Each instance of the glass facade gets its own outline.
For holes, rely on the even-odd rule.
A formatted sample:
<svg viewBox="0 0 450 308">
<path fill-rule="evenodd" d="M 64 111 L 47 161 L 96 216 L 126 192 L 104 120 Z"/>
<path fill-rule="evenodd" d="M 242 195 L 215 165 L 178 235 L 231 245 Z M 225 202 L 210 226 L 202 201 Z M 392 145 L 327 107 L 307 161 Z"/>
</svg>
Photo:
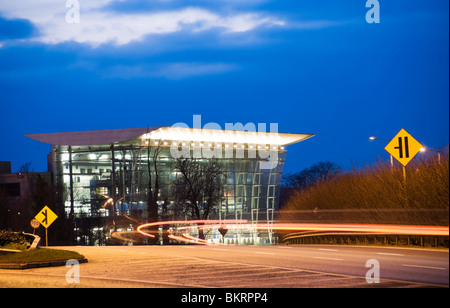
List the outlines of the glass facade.
<svg viewBox="0 0 450 308">
<path fill-rule="evenodd" d="M 146 223 L 147 211 L 147 200 L 149 180 L 148 164 L 150 159 L 152 176 L 155 177 L 153 155 L 155 146 L 142 145 L 140 138 L 123 143 L 108 145 L 74 146 L 53 146 L 55 182 L 64 186 L 64 208 L 68 219 L 72 213 L 74 219 L 84 219 L 106 217 L 112 217 L 115 211 L 118 216 L 125 216 Z M 278 206 L 280 187 L 286 152 L 280 149 L 277 166 L 272 169 L 260 169 L 260 158 L 250 158 L 245 153 L 243 158 L 218 158 L 225 168 L 220 180 L 222 187 L 220 204 L 213 207 L 208 219 L 219 220 L 230 219 L 245 220 L 248 225 L 248 231 L 228 232 L 225 242 L 240 244 L 252 244 L 273 243 L 275 239 L 271 231 L 263 235 L 251 226 L 260 223 L 272 223 Z M 173 193 L 179 173 L 173 166 L 173 158 L 168 147 L 163 147 L 157 158 L 156 165 L 159 177 L 158 216 L 168 220 L 188 220 L 193 218 L 180 209 L 184 204 L 176 204 Z M 206 236 L 210 241 L 219 240 L 218 232 L 214 231 Z M 93 227 L 104 231 L 105 226 L 98 225 Z M 119 226 L 123 228 L 131 228 L 128 226 Z M 201 160 L 206 158 L 195 158 Z"/>
</svg>

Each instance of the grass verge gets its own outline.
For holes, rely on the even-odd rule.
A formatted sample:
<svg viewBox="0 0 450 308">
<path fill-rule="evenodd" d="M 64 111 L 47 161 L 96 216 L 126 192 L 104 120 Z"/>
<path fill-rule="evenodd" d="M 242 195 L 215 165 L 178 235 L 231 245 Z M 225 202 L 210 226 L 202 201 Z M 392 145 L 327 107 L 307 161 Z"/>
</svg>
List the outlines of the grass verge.
<svg viewBox="0 0 450 308">
<path fill-rule="evenodd" d="M 0 254 L 0 263 L 22 263 L 45 262 L 60 261 L 64 261 L 72 259 L 84 259 L 84 256 L 76 252 L 72 251 L 55 249 L 43 248 L 39 248 L 35 249 L 17 253 Z"/>
</svg>

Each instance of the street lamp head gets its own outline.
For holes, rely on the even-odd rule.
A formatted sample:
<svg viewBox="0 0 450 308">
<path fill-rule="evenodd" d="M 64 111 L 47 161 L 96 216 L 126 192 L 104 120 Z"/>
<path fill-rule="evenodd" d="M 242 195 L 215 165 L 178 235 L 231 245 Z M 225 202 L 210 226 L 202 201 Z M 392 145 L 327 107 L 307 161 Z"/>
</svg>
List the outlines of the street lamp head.
<svg viewBox="0 0 450 308">
<path fill-rule="evenodd" d="M 370 135 L 369 140 L 378 140 L 385 141 L 389 142 L 390 140 L 377 137 L 373 136 L 371 136 Z"/>
<path fill-rule="evenodd" d="M 421 147 L 419 151 L 421 152 L 425 152 L 428 150 L 424 147 L 422 147 L 422 149 Z"/>
</svg>

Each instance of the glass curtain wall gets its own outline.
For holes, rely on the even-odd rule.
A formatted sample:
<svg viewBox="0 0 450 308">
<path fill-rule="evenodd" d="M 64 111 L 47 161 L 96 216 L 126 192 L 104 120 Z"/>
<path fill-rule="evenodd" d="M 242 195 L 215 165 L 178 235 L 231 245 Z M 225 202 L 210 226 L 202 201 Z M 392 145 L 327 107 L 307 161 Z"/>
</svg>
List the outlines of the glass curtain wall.
<svg viewBox="0 0 450 308">
<path fill-rule="evenodd" d="M 103 244 L 95 235 L 106 234 L 111 230 L 134 230 L 138 224 L 147 222 L 147 201 L 149 182 L 149 160 L 152 179 L 155 178 L 153 162 L 154 144 L 148 141 L 144 142 L 141 138 L 115 144 L 88 146 L 53 146 L 54 168 L 55 182 L 65 187 L 60 202 L 64 204 L 66 218 L 73 218 L 77 244 Z M 209 219 L 228 219 L 247 220 L 245 228 L 238 230 L 229 230 L 224 243 L 247 244 L 258 244 L 273 243 L 276 239 L 270 227 L 278 206 L 281 179 L 286 155 L 286 151 L 280 149 L 278 156 L 278 164 L 276 168 L 266 170 L 260 169 L 261 160 L 257 158 L 219 158 L 225 170 L 222 176 L 223 197 L 219 205 L 214 207 L 210 213 Z M 161 220 L 186 220 L 192 219 L 179 211 L 181 204 L 177 204 L 173 196 L 174 186 L 179 173 L 173 166 L 173 158 L 168 147 L 163 147 L 157 158 L 156 164 L 160 181 L 160 192 L 158 198 L 158 214 Z M 220 241 L 222 236 L 215 230 L 207 234 L 207 239 L 211 241 Z M 270 224 L 266 232 L 258 231 L 255 226 L 259 223 Z"/>
</svg>

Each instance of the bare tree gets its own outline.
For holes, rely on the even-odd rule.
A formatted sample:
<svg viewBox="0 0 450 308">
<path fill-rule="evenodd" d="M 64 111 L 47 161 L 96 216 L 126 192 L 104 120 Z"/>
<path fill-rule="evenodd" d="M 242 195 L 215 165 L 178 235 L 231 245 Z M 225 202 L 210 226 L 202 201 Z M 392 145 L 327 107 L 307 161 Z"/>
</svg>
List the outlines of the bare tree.
<svg viewBox="0 0 450 308">
<path fill-rule="evenodd" d="M 175 182 L 176 188 L 176 198 L 178 203 L 185 204 L 185 213 L 193 219 L 200 220 L 207 220 L 213 207 L 221 201 L 222 195 L 222 186 L 221 182 L 225 169 L 222 163 L 214 159 L 210 160 L 183 158 L 177 158 L 174 163 L 174 168 L 180 174 Z M 204 234 L 202 228 L 199 228 L 199 238 L 204 239 Z"/>
<path fill-rule="evenodd" d="M 160 189 L 160 183 L 158 165 L 158 159 L 163 149 L 161 139 L 159 142 L 155 142 L 155 146 L 151 146 L 150 142 L 148 143 L 147 150 L 147 156 L 148 178 L 149 176 L 148 187 L 147 201 L 148 217 L 149 221 L 154 222 L 158 221 L 158 206 L 157 202 Z M 152 231 L 156 233 L 156 229 Z"/>
<path fill-rule="evenodd" d="M 19 169 L 19 173 L 26 173 L 30 172 L 31 168 L 31 166 L 32 162 L 27 162 L 22 165 L 21 165 Z"/>
</svg>

